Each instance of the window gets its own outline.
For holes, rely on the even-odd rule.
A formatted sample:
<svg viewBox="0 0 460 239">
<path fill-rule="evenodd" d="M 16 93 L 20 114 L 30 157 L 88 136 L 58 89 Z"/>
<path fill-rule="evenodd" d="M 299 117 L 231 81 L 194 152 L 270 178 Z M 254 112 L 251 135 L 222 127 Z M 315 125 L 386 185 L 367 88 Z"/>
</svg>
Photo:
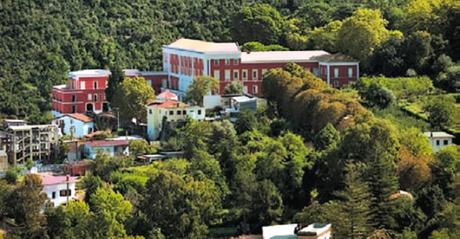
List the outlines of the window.
<svg viewBox="0 0 460 239">
<path fill-rule="evenodd" d="M 70 124 L 73 124 L 73 119 L 70 119 Z"/>
<path fill-rule="evenodd" d="M 177 110 L 177 115 L 181 115 L 181 112 L 183 111 Z"/>
<path fill-rule="evenodd" d="M 174 115 L 174 111 L 170 110 L 172 111 L 169 111 L 169 115 Z"/>
<path fill-rule="evenodd" d="M 201 115 L 201 110 L 198 110 L 198 115 Z"/>
<path fill-rule="evenodd" d="M 354 68 L 350 67 L 348 69 L 348 76 L 350 79 L 353 75 L 353 69 Z"/>
<path fill-rule="evenodd" d="M 71 196 L 71 190 L 69 189 L 65 189 L 67 190 L 60 190 L 59 194 L 60 194 L 61 197 Z"/>
<path fill-rule="evenodd" d="M 92 96 L 94 97 L 94 101 L 98 101 L 98 96 L 99 95 L 95 94 Z"/>
<path fill-rule="evenodd" d="M 72 102 L 76 102 L 76 96 L 74 95 L 72 95 Z"/>
<path fill-rule="evenodd" d="M 76 106 L 74 105 L 72 105 L 72 113 L 76 113 Z"/>
<path fill-rule="evenodd" d="M 150 108 L 149 110 L 149 114 L 152 114 L 152 110 Z"/>
<path fill-rule="evenodd" d="M 184 110 L 182 111 L 183 115 L 186 115 L 186 113 L 187 115 L 186 110 Z"/>
<path fill-rule="evenodd" d="M 247 69 L 243 69 L 242 72 L 242 78 L 245 82 L 247 80 L 248 70 Z"/>
<path fill-rule="evenodd" d="M 226 81 L 230 80 L 231 74 L 230 70 L 225 70 L 225 81 Z"/>
<path fill-rule="evenodd" d="M 443 143 L 444 145 L 448 145 L 448 143 L 449 145 L 448 140 L 444 140 Z"/>
<path fill-rule="evenodd" d="M 85 82 L 80 82 L 80 89 L 85 89 Z"/>
<path fill-rule="evenodd" d="M 52 199 L 55 199 L 56 197 L 56 192 L 52 192 Z"/>
<path fill-rule="evenodd" d="M 92 99 L 92 94 L 88 94 L 88 100 L 91 101 Z"/>
<path fill-rule="evenodd" d="M 258 70 L 257 69 L 253 69 L 252 72 L 252 79 L 253 81 L 257 81 L 258 79 L 257 80 L 258 76 Z"/>
<path fill-rule="evenodd" d="M 215 79 L 219 80 L 220 78 L 220 71 L 218 70 L 214 70 L 214 71 L 213 75 Z"/>
<path fill-rule="evenodd" d="M 440 144 L 440 140 L 436 140 L 436 145 L 439 146 Z"/>
<path fill-rule="evenodd" d="M 339 77 L 339 69 L 338 68 L 334 68 L 334 77 L 337 78 Z"/>
<path fill-rule="evenodd" d="M 233 80 L 239 80 L 239 71 L 238 70 L 234 70 L 233 75 L 234 73 L 233 78 Z"/>
<path fill-rule="evenodd" d="M 213 60 L 215 66 L 218 66 L 219 64 L 219 60 Z"/>
<path fill-rule="evenodd" d="M 257 85 L 253 85 L 253 89 L 252 90 L 253 92 L 251 93 L 256 94 L 258 93 L 258 86 Z"/>
<path fill-rule="evenodd" d="M 96 89 L 98 88 L 98 85 L 96 80 L 93 84 L 93 88 Z"/>
<path fill-rule="evenodd" d="M 230 65 L 230 59 L 225 59 L 225 65 Z"/>
<path fill-rule="evenodd" d="M 238 59 L 234 59 L 233 62 L 234 65 L 238 65 L 239 64 L 239 60 Z"/>
</svg>

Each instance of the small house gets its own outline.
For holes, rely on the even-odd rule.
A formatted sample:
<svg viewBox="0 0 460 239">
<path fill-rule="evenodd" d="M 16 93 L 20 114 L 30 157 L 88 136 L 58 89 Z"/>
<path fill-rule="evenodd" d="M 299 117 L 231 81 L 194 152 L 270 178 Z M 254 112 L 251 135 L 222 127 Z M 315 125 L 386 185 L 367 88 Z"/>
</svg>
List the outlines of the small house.
<svg viewBox="0 0 460 239">
<path fill-rule="evenodd" d="M 453 142 L 454 136 L 445 132 L 424 132 L 425 136 L 427 136 L 432 146 L 433 151 L 436 152 L 442 149 L 443 148 L 453 144 Z"/>
<path fill-rule="evenodd" d="M 107 140 L 97 140 L 89 141 L 84 144 L 84 153 L 87 159 L 95 159 L 98 153 L 104 153 L 110 156 L 116 156 L 129 155 L 129 141 L 127 140 L 109 140 L 105 139 Z"/>
<path fill-rule="evenodd" d="M 67 175 L 65 176 L 57 176 L 41 174 L 43 189 L 51 203 L 56 207 L 57 207 L 63 204 L 66 204 L 72 200 L 76 199 L 76 190 L 75 192 L 76 177 L 72 177 Z"/>
<path fill-rule="evenodd" d="M 92 133 L 94 130 L 94 123 L 92 118 L 84 114 L 78 113 L 74 113 L 70 114 L 65 114 L 53 120 L 53 124 L 59 127 L 61 131 L 61 133 L 65 135 L 69 135 L 76 138 L 81 138 L 88 134 Z"/>
</svg>

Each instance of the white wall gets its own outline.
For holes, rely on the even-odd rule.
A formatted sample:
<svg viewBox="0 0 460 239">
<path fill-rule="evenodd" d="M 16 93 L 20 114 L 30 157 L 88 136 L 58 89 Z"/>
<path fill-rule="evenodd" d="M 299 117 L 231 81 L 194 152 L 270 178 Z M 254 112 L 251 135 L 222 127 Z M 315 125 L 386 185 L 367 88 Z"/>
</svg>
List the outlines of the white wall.
<svg viewBox="0 0 460 239">
<path fill-rule="evenodd" d="M 430 138 L 430 142 L 432 146 L 434 152 L 437 152 L 443 148 L 453 144 L 452 139 L 453 138 L 447 137 L 437 137 L 435 138 Z"/>
<path fill-rule="evenodd" d="M 47 195 L 48 199 L 53 203 L 56 208 L 60 205 L 76 198 L 75 187 L 75 182 L 69 184 L 65 183 L 44 186 L 43 190 Z M 63 197 L 60 196 L 60 191 L 63 190 L 67 190 L 65 189 L 69 189 L 71 190 L 71 194 L 68 198 L 67 196 Z M 52 195 L 54 191 L 55 193 L 55 197 L 53 200 Z"/>
<path fill-rule="evenodd" d="M 60 121 L 64 122 L 63 134 L 67 135 L 71 135 L 71 128 L 73 127 L 75 128 L 75 132 L 72 136 L 78 138 L 84 137 L 87 133 L 88 134 L 95 130 L 94 129 L 94 124 L 93 122 L 85 123 L 68 116 L 64 116 L 53 120 L 52 124 L 53 123 L 55 125 L 60 126 Z"/>
</svg>

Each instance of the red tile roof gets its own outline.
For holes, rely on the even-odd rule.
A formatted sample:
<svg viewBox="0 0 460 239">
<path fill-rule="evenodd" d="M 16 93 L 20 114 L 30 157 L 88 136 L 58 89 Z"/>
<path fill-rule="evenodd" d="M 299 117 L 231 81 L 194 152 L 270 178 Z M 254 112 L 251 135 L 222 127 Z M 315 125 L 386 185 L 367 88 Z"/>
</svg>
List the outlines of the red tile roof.
<svg viewBox="0 0 460 239">
<path fill-rule="evenodd" d="M 84 144 L 88 146 L 89 147 L 101 147 L 118 146 L 126 146 L 130 143 L 129 142 L 128 140 L 95 140 L 93 141 L 89 141 Z"/>
<path fill-rule="evenodd" d="M 85 123 L 93 122 L 93 119 L 90 117 L 84 114 L 78 113 L 73 113 L 69 114 L 62 115 L 64 116 L 68 116 L 80 121 L 81 121 Z"/>
<path fill-rule="evenodd" d="M 44 186 L 51 185 L 60 184 L 70 182 L 68 183 L 73 183 L 76 181 L 76 177 L 66 176 L 57 176 L 41 174 L 42 183 Z"/>
<path fill-rule="evenodd" d="M 178 96 L 170 91 L 168 90 L 165 91 L 159 94 L 156 98 L 160 100 L 173 100 L 177 101 L 178 100 Z"/>
<path fill-rule="evenodd" d="M 188 107 L 188 105 L 184 103 L 178 101 L 172 100 L 168 100 L 164 101 L 155 101 L 147 105 L 149 106 L 153 106 L 157 108 L 183 108 Z"/>
</svg>

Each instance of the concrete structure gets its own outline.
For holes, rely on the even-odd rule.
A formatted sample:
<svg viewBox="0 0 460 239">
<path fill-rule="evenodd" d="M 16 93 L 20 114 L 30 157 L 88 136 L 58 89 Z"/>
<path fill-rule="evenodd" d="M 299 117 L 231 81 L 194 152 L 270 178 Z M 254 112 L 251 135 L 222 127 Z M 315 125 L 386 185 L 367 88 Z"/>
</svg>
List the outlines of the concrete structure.
<svg viewBox="0 0 460 239">
<path fill-rule="evenodd" d="M 129 141 L 127 140 L 96 140 L 92 141 L 89 141 L 84 144 L 84 153 L 87 159 L 95 159 L 98 153 L 104 153 L 110 156 L 118 156 L 129 155 Z"/>
<path fill-rule="evenodd" d="M 52 111 L 54 116 L 60 116 L 60 114 L 93 112 L 98 113 L 109 110 L 109 106 L 105 96 L 105 90 L 108 85 L 108 80 L 111 72 L 107 70 L 83 70 L 79 71 L 71 72 L 70 71 L 67 84 L 54 86 L 52 90 Z"/>
<path fill-rule="evenodd" d="M 269 70 L 275 68 L 283 67 L 286 63 L 293 62 L 298 64 L 319 77 L 325 81 L 330 85 L 336 87 L 341 87 L 359 78 L 359 62 L 347 56 L 340 54 L 331 54 L 325 51 L 318 50 L 310 51 L 280 51 L 258 52 L 242 52 L 236 43 L 218 43 L 187 39 L 182 38 L 168 45 L 163 46 L 163 72 L 157 74 L 166 74 L 167 78 L 166 88 L 172 89 L 181 98 L 195 77 L 200 76 L 212 76 L 220 81 L 220 92 L 223 92 L 225 86 L 233 80 L 238 80 L 243 82 L 245 92 L 254 95 L 262 95 L 262 90 L 261 86 L 263 75 Z"/>
<path fill-rule="evenodd" d="M 94 123 L 92 118 L 84 114 L 78 113 L 73 113 L 71 114 L 65 114 L 53 120 L 52 124 L 60 128 L 61 132 L 65 135 L 69 135 L 77 138 L 81 138 L 88 134 L 93 132 L 95 128 Z"/>
<path fill-rule="evenodd" d="M 332 229 L 331 224 L 326 224 L 314 223 L 307 226 L 296 224 L 275 225 L 262 227 L 262 235 L 263 239 L 331 239 Z"/>
<path fill-rule="evenodd" d="M 63 204 L 66 204 L 72 200 L 76 199 L 76 193 L 75 189 L 76 179 L 75 177 L 68 176 L 59 176 L 45 175 L 40 175 L 42 179 L 43 189 L 51 203 L 56 207 L 57 207 Z"/>
<path fill-rule="evenodd" d="M 453 144 L 453 142 L 454 136 L 444 132 L 425 132 L 424 134 L 429 140 L 434 152 L 436 152 L 443 148 Z"/>
<path fill-rule="evenodd" d="M 184 103 L 174 100 L 155 100 L 146 106 L 147 108 L 147 134 L 149 140 L 156 140 L 160 135 L 161 130 L 163 126 L 164 122 L 172 123 L 173 122 L 183 122 L 189 117 L 196 120 L 205 120 L 205 108 L 197 106 L 190 106 Z"/>
<path fill-rule="evenodd" d="M 306 227 L 302 228 L 299 230 L 297 230 L 297 233 L 298 239 L 330 239 L 331 237 L 332 232 L 332 228 L 331 224 L 326 224 L 315 223 L 311 224 Z"/>
<path fill-rule="evenodd" d="M 226 109 L 229 111 L 232 112 L 239 112 L 244 110 L 251 111 L 255 112 L 257 109 L 257 99 L 256 97 L 252 98 L 245 96 L 239 96 L 235 97 L 231 97 L 230 100 L 230 108 Z"/>
<path fill-rule="evenodd" d="M 11 166 L 22 165 L 28 160 L 42 160 L 46 159 L 50 160 L 52 156 L 56 154 L 58 150 L 58 141 L 60 137 L 58 128 L 54 125 L 25 125 L 21 126 L 12 126 L 0 135 L 0 147 L 5 149 L 8 156 L 8 161 Z"/>
<path fill-rule="evenodd" d="M 3 128 L 5 128 L 5 129 L 11 126 L 22 126 L 27 124 L 27 121 L 18 119 L 4 119 L 3 122 Z"/>
<path fill-rule="evenodd" d="M 296 224 L 288 224 L 284 225 L 278 225 L 268 226 L 262 227 L 262 233 L 263 239 L 297 239 L 297 235 L 295 234 L 295 230 L 298 225 Z"/>
</svg>

